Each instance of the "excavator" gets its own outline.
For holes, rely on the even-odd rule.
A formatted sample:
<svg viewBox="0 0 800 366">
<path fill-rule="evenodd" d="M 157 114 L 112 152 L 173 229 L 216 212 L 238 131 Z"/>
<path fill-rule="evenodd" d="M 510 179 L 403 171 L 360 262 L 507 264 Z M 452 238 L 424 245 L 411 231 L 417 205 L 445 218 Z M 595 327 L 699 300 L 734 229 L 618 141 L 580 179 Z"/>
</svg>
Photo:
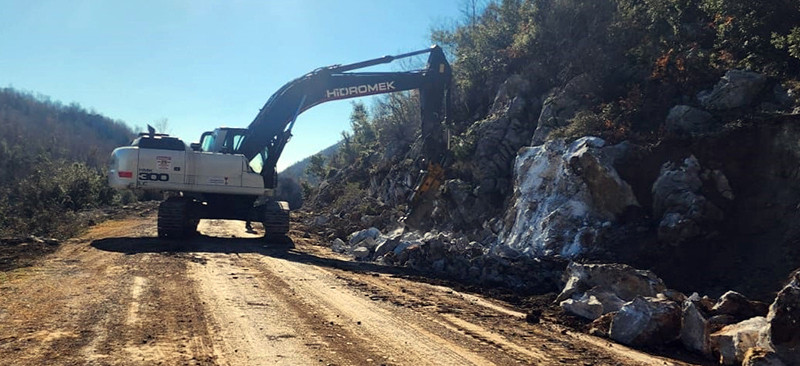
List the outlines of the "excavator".
<svg viewBox="0 0 800 366">
<path fill-rule="evenodd" d="M 247 128 L 220 127 L 202 134 L 198 143 L 187 145 L 179 138 L 159 133 L 148 126 L 148 132 L 140 133 L 130 146 L 119 147 L 112 152 L 108 177 L 110 186 L 119 189 L 134 189 L 169 192 L 171 196 L 158 206 L 158 237 L 178 239 L 194 234 L 200 219 L 221 219 L 263 222 L 266 237 L 283 236 L 289 232 L 289 203 L 274 199 L 277 177 L 276 164 L 292 134 L 292 129 L 299 114 L 321 103 L 371 95 L 412 90 L 418 90 L 420 99 L 423 154 L 428 163 L 427 174 L 418 185 L 413 197 L 419 197 L 437 186 L 441 178 L 444 143 L 443 127 L 449 106 L 452 71 L 441 48 L 435 45 L 427 49 L 354 63 L 319 68 L 286 84 L 271 96 Z M 427 65 L 424 69 L 396 72 L 356 72 L 352 71 L 428 53 Z"/>
</svg>

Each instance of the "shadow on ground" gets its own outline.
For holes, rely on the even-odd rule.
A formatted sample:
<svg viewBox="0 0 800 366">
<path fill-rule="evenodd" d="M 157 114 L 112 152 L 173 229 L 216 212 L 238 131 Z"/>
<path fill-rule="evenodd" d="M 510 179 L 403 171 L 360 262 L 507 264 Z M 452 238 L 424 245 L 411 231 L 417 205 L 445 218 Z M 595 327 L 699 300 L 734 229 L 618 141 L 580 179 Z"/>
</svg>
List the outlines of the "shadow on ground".
<svg viewBox="0 0 800 366">
<path fill-rule="evenodd" d="M 546 309 L 562 313 L 552 302 L 556 294 L 547 294 L 534 296 L 497 285 L 491 286 L 473 283 L 466 279 L 451 278 L 440 273 L 426 272 L 406 267 L 399 267 L 368 262 L 362 262 L 317 256 L 296 249 L 293 241 L 287 237 L 271 240 L 263 238 L 238 238 L 212 237 L 204 235 L 199 235 L 188 240 L 167 240 L 154 237 L 123 237 L 99 239 L 92 242 L 91 246 L 100 250 L 127 254 L 156 253 L 168 256 L 180 257 L 198 263 L 205 264 L 206 260 L 195 254 L 212 253 L 239 254 L 259 254 L 264 256 L 327 268 L 332 268 L 355 273 L 380 274 L 407 279 L 411 281 L 449 287 L 462 292 L 480 294 L 510 303 L 519 307 L 523 312 L 533 308 Z"/>
<path fill-rule="evenodd" d="M 236 254 L 250 253 L 289 260 L 295 262 L 362 273 L 377 273 L 404 276 L 422 276 L 423 273 L 407 268 L 396 267 L 364 262 L 357 262 L 321 257 L 296 250 L 293 240 L 287 237 L 267 238 L 224 238 L 199 235 L 189 240 L 169 240 L 153 237 L 125 237 L 98 239 L 89 244 L 94 248 L 105 251 L 121 253 L 131 255 L 143 253 L 159 253 L 167 255 L 173 255 L 185 253 L 217 253 Z"/>
<path fill-rule="evenodd" d="M 191 239 L 179 241 L 162 239 L 154 237 L 123 237 L 99 239 L 92 242 L 91 246 L 100 250 L 133 255 L 143 253 L 158 253 L 170 256 L 185 257 L 189 260 L 205 264 L 205 260 L 191 254 L 214 253 L 239 254 L 250 253 L 328 268 L 332 268 L 357 273 L 374 273 L 400 277 L 408 280 L 450 287 L 459 291 L 486 295 L 518 305 L 523 305 L 521 301 L 525 298 L 524 294 L 515 293 L 513 289 L 499 287 L 477 285 L 461 279 L 450 278 L 439 273 L 420 271 L 412 268 L 384 265 L 371 262 L 361 262 L 316 256 L 296 249 L 293 240 L 287 237 L 269 239 L 261 238 L 228 238 L 199 235 Z"/>
</svg>

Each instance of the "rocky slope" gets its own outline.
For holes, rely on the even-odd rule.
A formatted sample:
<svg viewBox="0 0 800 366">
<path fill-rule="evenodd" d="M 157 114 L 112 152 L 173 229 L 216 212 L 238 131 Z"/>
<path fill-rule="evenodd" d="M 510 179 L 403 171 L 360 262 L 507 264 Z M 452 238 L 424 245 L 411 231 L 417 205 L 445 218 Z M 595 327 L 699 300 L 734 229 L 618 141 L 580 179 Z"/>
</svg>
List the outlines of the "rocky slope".
<svg viewBox="0 0 800 366">
<path fill-rule="evenodd" d="M 367 204 L 374 211 L 361 217 L 348 210 L 333 211 L 318 204 L 331 201 L 325 191 L 348 180 L 347 170 L 330 177 L 322 186 L 308 223 L 329 237 L 334 251 L 351 254 L 357 259 L 412 267 L 451 278 L 490 287 L 500 286 L 533 295 L 564 290 L 557 300 L 564 310 L 594 322 L 587 329 L 626 344 L 651 347 L 680 340 L 687 349 L 728 364 L 758 359 L 779 359 L 791 365 L 799 342 L 782 330 L 779 345 L 766 336 L 776 325 L 775 316 L 795 317 L 794 284 L 784 288 L 786 275 L 800 266 L 800 228 L 794 223 L 798 220 L 800 160 L 800 115 L 793 113 L 798 100 L 791 90 L 757 73 L 731 70 L 714 86 L 670 110 L 664 122 L 665 137 L 654 141 L 626 141 L 615 143 L 589 136 L 570 141 L 555 137 L 552 132 L 576 115 L 576 105 L 592 83 L 578 80 L 548 95 L 535 107 L 536 99 L 526 98 L 527 85 L 518 77 L 510 77 L 499 91 L 488 118 L 473 126 L 478 136 L 470 166 L 454 166 L 438 193 L 414 209 L 419 222 L 415 230 L 401 224 L 407 199 L 420 175 L 413 162 L 418 149 L 413 146 L 402 155 L 380 157 L 390 169 L 370 175 Z M 582 276 L 608 278 L 609 283 L 623 282 L 623 294 L 594 283 L 580 285 L 580 291 L 567 290 Z M 578 263 L 625 263 L 601 275 L 587 275 Z M 657 287 L 647 289 L 623 278 L 646 278 Z M 730 301 L 741 302 L 735 310 L 724 310 Z M 535 129 L 526 117 L 538 112 Z M 780 294 L 767 314 L 767 305 L 779 290 Z M 637 274 L 633 267 L 651 270 Z"/>
</svg>

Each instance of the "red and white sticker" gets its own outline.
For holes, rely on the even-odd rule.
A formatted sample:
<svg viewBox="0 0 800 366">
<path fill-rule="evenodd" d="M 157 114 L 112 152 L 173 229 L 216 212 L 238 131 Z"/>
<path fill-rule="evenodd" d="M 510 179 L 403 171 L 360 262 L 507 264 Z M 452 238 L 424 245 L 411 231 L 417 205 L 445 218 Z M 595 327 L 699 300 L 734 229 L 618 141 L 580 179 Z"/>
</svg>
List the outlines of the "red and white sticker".
<svg viewBox="0 0 800 366">
<path fill-rule="evenodd" d="M 157 156 L 156 159 L 156 165 L 157 169 L 162 170 L 170 170 L 172 166 L 171 157 L 172 156 Z"/>
</svg>

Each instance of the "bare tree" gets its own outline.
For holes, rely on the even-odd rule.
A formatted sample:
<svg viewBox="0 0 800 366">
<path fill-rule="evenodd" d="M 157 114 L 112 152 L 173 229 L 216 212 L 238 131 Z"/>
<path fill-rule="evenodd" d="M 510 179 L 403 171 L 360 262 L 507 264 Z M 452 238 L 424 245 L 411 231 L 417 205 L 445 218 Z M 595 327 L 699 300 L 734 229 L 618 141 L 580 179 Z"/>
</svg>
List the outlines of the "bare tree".
<svg viewBox="0 0 800 366">
<path fill-rule="evenodd" d="M 468 25 L 473 26 L 478 23 L 478 16 L 486 5 L 486 0 L 462 0 L 461 8 L 461 12 Z"/>
<path fill-rule="evenodd" d="M 161 118 L 153 122 L 153 125 L 157 133 L 162 133 L 167 134 L 171 133 L 171 129 L 169 126 L 168 119 L 166 118 Z"/>
</svg>

